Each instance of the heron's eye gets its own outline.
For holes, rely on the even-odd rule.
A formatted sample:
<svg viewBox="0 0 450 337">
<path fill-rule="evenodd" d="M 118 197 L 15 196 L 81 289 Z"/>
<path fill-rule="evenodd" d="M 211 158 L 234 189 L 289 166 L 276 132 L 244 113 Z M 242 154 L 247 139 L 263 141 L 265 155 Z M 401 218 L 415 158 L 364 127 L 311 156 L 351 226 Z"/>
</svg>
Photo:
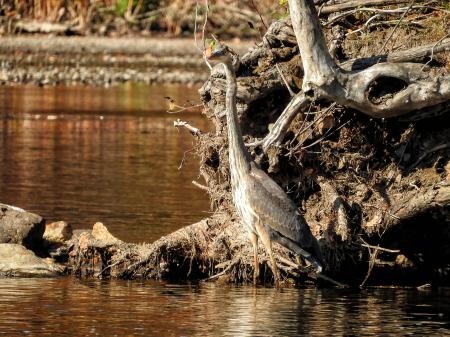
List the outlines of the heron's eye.
<svg viewBox="0 0 450 337">
<path fill-rule="evenodd" d="M 213 50 L 212 55 L 215 56 L 221 56 L 225 54 L 225 49 L 215 49 L 217 50 Z"/>
</svg>

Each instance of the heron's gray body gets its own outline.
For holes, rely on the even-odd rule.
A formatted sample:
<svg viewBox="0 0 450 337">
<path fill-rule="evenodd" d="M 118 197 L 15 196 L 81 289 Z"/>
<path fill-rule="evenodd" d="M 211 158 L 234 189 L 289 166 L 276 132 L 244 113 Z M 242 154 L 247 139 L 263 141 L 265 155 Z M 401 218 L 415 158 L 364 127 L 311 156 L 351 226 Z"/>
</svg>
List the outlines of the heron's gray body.
<svg viewBox="0 0 450 337">
<path fill-rule="evenodd" d="M 298 212 L 297 208 L 291 199 L 286 194 L 281 187 L 277 184 L 251 160 L 243 142 L 241 130 L 238 124 L 236 106 L 236 97 L 237 87 L 235 75 L 232 63 L 224 63 L 226 72 L 227 84 L 226 100 L 229 148 L 229 160 L 233 200 L 238 214 L 249 233 L 261 237 L 264 230 L 270 238 L 298 254 L 303 256 L 321 271 L 320 259 L 321 260 L 320 250 L 317 242 L 303 218 Z"/>
</svg>

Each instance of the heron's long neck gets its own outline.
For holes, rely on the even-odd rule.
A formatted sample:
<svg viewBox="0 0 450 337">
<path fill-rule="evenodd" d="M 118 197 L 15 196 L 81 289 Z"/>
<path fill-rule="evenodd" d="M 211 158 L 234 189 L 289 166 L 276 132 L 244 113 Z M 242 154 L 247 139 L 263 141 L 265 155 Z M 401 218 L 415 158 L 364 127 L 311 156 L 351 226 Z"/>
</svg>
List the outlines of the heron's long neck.
<svg viewBox="0 0 450 337">
<path fill-rule="evenodd" d="M 236 103 L 237 86 L 235 73 L 232 64 L 225 64 L 227 84 L 226 99 L 227 122 L 228 128 L 229 154 L 230 170 L 232 179 L 232 183 L 238 181 L 235 179 L 243 178 L 244 175 L 247 174 L 250 168 L 250 159 L 242 138 L 242 133 L 238 123 Z"/>
</svg>

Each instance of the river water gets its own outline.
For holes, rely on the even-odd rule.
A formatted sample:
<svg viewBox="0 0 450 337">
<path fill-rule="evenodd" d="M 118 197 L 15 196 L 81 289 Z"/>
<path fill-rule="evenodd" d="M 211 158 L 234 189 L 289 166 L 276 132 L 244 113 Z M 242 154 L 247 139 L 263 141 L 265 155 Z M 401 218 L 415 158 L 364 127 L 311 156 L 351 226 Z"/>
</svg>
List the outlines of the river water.
<svg viewBox="0 0 450 337">
<path fill-rule="evenodd" d="M 188 111 L 176 116 L 166 113 L 167 95 L 183 106 L 199 101 L 195 88 L 126 85 L 112 88 L 66 87 L 0 87 L 0 202 L 16 205 L 38 213 L 50 220 L 66 220 L 77 228 L 87 228 L 97 221 L 103 221 L 113 234 L 126 241 L 149 242 L 180 227 L 197 221 L 209 213 L 209 203 L 203 192 L 190 183 L 198 176 L 197 160 L 188 153 L 195 145 L 191 136 L 183 130 L 178 131 L 172 126 L 174 119 L 181 118 L 204 130 L 210 127 L 198 112 Z M 0 335 L 9 336 L 412 336 L 450 336 L 450 289 L 442 288 L 426 290 L 389 288 L 360 290 L 318 289 L 277 289 L 245 286 L 223 286 L 207 283 L 178 285 L 152 281 L 140 282 L 79 280 L 70 278 L 52 279 L 0 279 Z M 184 156 L 183 168 L 178 169 Z"/>
<path fill-rule="evenodd" d="M 178 131 L 172 124 L 175 119 L 180 118 L 203 130 L 208 128 L 208 121 L 197 111 L 187 110 L 180 114 L 167 114 L 169 96 L 177 105 L 187 106 L 200 103 L 197 89 L 178 86 L 150 87 L 143 85 L 126 85 L 109 88 L 79 86 L 65 87 L 0 87 L 0 157 L 2 161 L 0 168 L 0 202 L 18 206 L 41 215 L 49 221 L 66 220 L 76 228 L 91 228 L 95 222 L 101 221 L 120 239 L 132 242 L 150 242 L 183 226 L 196 222 L 207 215 L 209 205 L 206 194 L 190 183 L 198 178 L 198 161 L 190 152 L 195 144 L 192 136 L 185 130 Z M 178 169 L 184 157 L 183 167 Z"/>
</svg>

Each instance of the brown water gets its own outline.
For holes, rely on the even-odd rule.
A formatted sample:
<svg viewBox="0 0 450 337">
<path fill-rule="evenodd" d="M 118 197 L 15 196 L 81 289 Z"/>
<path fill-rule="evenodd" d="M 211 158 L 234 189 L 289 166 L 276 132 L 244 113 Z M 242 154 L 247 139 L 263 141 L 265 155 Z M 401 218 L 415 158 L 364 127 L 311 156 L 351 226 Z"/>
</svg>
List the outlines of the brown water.
<svg viewBox="0 0 450 337">
<path fill-rule="evenodd" d="M 280 291 L 270 288 L 232 287 L 221 287 L 208 284 L 198 285 L 173 285 L 153 282 L 97 281 L 83 281 L 65 278 L 53 280 L 25 280 L 0 280 L 0 335 L 11 336 L 209 336 L 429 336 L 449 336 L 450 290 L 444 289 L 424 292 L 404 289 L 375 289 L 362 291 L 327 289 L 288 289 Z"/>
<path fill-rule="evenodd" d="M 89 227 L 96 221 L 102 221 L 120 238 L 133 242 L 151 241 L 184 225 L 195 222 L 208 213 L 207 197 L 190 183 L 197 174 L 196 158 L 188 157 L 182 170 L 177 170 L 184 153 L 193 147 L 192 137 L 171 127 L 176 116 L 165 114 L 165 96 L 171 96 L 181 103 L 188 99 L 197 101 L 196 90 L 182 87 L 123 86 L 111 88 L 66 87 L 44 88 L 28 87 L 0 88 L 0 201 L 29 209 L 52 220 L 67 220 L 78 227 Z M 357 290 L 319 289 L 284 289 L 221 286 L 205 283 L 197 285 L 177 285 L 154 282 L 86 281 L 69 278 L 52 279 L 0 279 L 0 335 L 9 336 L 412 336 L 450 336 L 450 290 L 382 289 Z M 179 117 L 203 129 L 209 128 L 207 122 L 197 113 L 185 113 Z"/>
<path fill-rule="evenodd" d="M 206 194 L 192 185 L 191 181 L 197 179 L 198 171 L 197 159 L 188 153 L 182 169 L 178 169 L 185 153 L 194 147 L 193 137 L 184 130 L 179 133 L 172 123 L 177 118 L 181 118 L 202 129 L 208 128 L 208 122 L 197 112 L 184 112 L 180 115 L 166 113 L 167 101 L 164 97 L 169 96 L 181 105 L 199 101 L 197 89 L 177 86 L 161 87 L 151 87 L 139 85 L 127 85 L 113 88 L 73 87 L 0 87 L 0 202 L 15 205 L 37 213 L 49 220 L 66 220 L 78 228 L 89 228 L 97 221 L 104 222 L 113 234 L 124 240 L 133 242 L 152 241 L 181 227 L 195 222 L 206 216 L 209 206 Z"/>
</svg>

